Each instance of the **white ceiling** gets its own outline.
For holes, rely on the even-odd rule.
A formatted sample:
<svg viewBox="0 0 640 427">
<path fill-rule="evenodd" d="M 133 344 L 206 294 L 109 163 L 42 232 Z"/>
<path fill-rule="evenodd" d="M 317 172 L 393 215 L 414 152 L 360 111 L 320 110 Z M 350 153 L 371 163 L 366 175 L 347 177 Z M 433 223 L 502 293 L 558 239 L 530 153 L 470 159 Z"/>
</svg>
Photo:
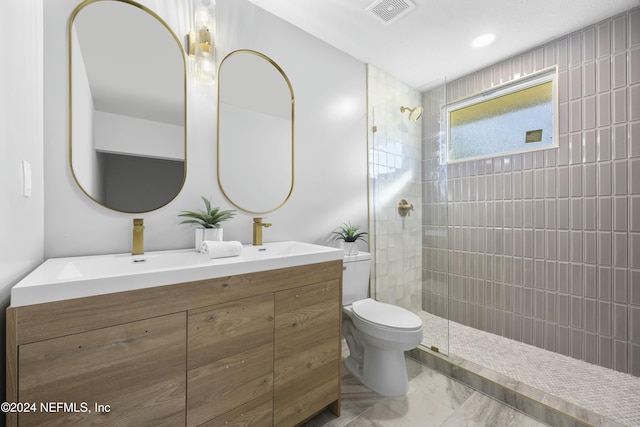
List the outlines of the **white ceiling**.
<svg viewBox="0 0 640 427">
<path fill-rule="evenodd" d="M 415 88 L 423 89 L 434 83 L 457 78 L 627 10 L 639 5 L 640 0 L 411 0 L 417 7 L 389 25 L 384 24 L 370 12 L 364 10 L 375 1 L 369 0 L 248 0 L 339 49 L 396 77 Z M 497 40 L 487 48 L 472 48 L 471 43 L 474 38 L 488 32 L 496 33 Z"/>
</svg>

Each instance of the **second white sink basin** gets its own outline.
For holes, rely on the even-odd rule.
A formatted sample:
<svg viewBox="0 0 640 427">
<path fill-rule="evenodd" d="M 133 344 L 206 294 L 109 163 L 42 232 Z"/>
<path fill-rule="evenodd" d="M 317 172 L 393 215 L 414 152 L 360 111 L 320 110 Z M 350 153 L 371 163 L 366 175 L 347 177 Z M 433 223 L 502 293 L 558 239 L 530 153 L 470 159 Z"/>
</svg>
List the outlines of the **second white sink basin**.
<svg viewBox="0 0 640 427">
<path fill-rule="evenodd" d="M 120 254 L 48 259 L 31 273 L 11 289 L 11 305 L 15 307 L 152 287 L 192 281 L 317 263 L 343 259 L 343 249 L 334 248 L 293 241 L 268 243 L 260 246 L 245 245 L 240 256 L 235 257 L 212 259 L 193 250 L 183 250 L 151 252 L 141 255 Z"/>
<path fill-rule="evenodd" d="M 243 246 L 241 257 L 246 260 L 253 259 L 262 259 L 282 257 L 302 256 L 309 255 L 321 256 L 321 254 L 328 254 L 336 252 L 335 248 L 328 247 L 293 241 L 286 241 L 284 242 L 279 242 L 267 243 L 261 246 L 257 246 L 247 245 Z M 339 253 L 342 249 L 336 249 Z"/>
</svg>

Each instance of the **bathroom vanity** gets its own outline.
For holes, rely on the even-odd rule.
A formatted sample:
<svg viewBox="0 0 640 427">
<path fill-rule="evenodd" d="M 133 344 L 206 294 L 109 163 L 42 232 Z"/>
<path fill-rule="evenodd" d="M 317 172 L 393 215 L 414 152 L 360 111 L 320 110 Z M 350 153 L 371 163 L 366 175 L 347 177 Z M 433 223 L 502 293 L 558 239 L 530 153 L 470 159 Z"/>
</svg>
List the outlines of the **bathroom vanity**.
<svg viewBox="0 0 640 427">
<path fill-rule="evenodd" d="M 108 277 L 89 278 L 65 299 L 12 306 L 7 309 L 7 402 L 21 402 L 20 412 L 7 414 L 8 426 L 52 425 L 219 426 L 227 425 L 294 426 L 328 407 L 338 415 L 340 410 L 342 250 L 324 251 L 321 257 L 312 257 L 274 249 L 274 255 L 247 254 L 244 259 L 226 261 L 201 259 L 177 276 L 197 279 L 171 283 L 175 268 L 157 269 Z M 104 280 L 121 283 L 129 281 L 135 289 L 81 296 L 72 295 L 86 293 L 93 279 L 99 289 Z M 147 283 L 159 273 L 158 287 Z M 75 271 L 82 275 L 82 263 L 75 262 Z"/>
</svg>

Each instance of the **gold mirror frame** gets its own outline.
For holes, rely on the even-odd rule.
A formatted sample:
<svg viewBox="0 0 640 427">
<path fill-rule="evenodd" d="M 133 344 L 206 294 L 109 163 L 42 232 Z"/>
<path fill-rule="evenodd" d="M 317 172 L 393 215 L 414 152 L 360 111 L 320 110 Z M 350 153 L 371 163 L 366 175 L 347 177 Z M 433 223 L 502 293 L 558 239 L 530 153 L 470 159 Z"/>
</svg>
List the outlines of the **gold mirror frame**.
<svg viewBox="0 0 640 427">
<path fill-rule="evenodd" d="M 187 168 L 187 77 L 186 56 L 182 44 L 180 40 L 165 21 L 157 14 L 147 7 L 132 0 L 85 0 L 75 7 L 70 16 L 67 28 L 68 72 L 68 151 L 69 167 L 73 178 L 80 190 L 89 198 L 98 204 L 106 208 L 117 212 L 128 213 L 141 213 L 150 212 L 161 208 L 165 206 L 175 199 L 182 190 L 186 181 Z M 182 84 L 183 102 L 183 168 L 182 181 L 177 189 L 176 193 L 163 203 L 147 210 L 123 210 L 114 208 L 98 200 L 85 189 L 80 182 L 77 177 L 73 167 L 73 38 L 72 34 L 74 27 L 74 23 L 78 14 L 86 7 L 94 3 L 100 2 L 114 2 L 127 4 L 145 12 L 152 17 L 166 29 L 174 41 L 181 55 L 182 61 L 183 80 Z M 132 46 L 136 46 L 135 40 L 132 40 Z M 145 48 L 138 45 L 138 48 Z"/>
<path fill-rule="evenodd" d="M 218 69 L 218 79 L 217 138 L 217 178 L 219 186 L 223 194 L 229 202 L 239 209 L 252 214 L 264 214 L 272 212 L 282 207 L 290 198 L 294 188 L 295 170 L 295 138 L 294 134 L 295 122 L 295 100 L 293 88 L 289 79 L 285 72 L 277 63 L 267 56 L 257 51 L 245 49 L 233 51 L 226 55 L 221 62 Z M 236 202 L 224 187 L 221 172 L 221 167 L 223 160 L 221 157 L 221 112 L 221 88 L 223 84 L 222 72 L 223 66 L 228 59 L 233 56 L 240 54 L 248 54 L 257 56 L 273 66 L 281 75 L 289 90 L 291 102 L 291 124 L 290 128 L 291 138 L 291 154 L 290 159 L 291 169 L 290 186 L 285 198 L 274 207 L 265 210 L 251 209 Z M 251 187 L 251 182 L 247 187 Z"/>
</svg>

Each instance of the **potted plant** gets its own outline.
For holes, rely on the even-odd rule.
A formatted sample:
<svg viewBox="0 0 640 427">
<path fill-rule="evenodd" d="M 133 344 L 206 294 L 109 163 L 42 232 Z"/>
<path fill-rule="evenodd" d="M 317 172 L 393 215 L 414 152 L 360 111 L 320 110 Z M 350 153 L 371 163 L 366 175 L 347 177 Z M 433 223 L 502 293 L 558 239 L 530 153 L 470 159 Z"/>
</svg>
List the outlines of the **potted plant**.
<svg viewBox="0 0 640 427">
<path fill-rule="evenodd" d="M 341 241 L 342 248 L 347 256 L 357 255 L 359 251 L 357 244 L 358 239 L 366 242 L 364 236 L 368 232 L 359 232 L 360 227 L 357 225 L 353 225 L 345 223 L 332 232 L 336 235 L 335 239 Z"/>
<path fill-rule="evenodd" d="M 184 211 L 178 216 L 190 218 L 181 222 L 181 224 L 193 224 L 197 226 L 195 238 L 195 244 L 196 250 L 200 250 L 203 240 L 223 241 L 223 234 L 222 223 L 235 215 L 235 210 L 222 210 L 218 207 L 212 208 L 210 200 L 201 195 L 206 210 L 188 211 Z"/>
</svg>

